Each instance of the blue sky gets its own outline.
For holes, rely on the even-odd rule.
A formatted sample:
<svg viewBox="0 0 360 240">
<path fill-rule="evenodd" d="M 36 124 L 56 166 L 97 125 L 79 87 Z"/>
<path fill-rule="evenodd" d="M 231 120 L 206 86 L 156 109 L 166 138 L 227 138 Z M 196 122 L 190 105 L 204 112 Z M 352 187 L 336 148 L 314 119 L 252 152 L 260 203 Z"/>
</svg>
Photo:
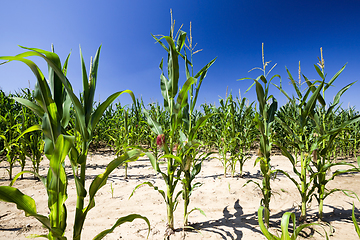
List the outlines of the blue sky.
<svg viewBox="0 0 360 240">
<path fill-rule="evenodd" d="M 285 65 L 297 80 L 299 60 L 304 75 L 311 79 L 319 79 L 314 68 L 322 46 L 328 80 L 347 62 L 347 67 L 327 93 L 327 101 L 331 101 L 336 92 L 349 83 L 360 79 L 360 0 L 337 1 L 333 0 L 321 1 L 284 1 L 280 0 L 268 1 L 253 0 L 221 1 L 189 1 L 141 0 L 73 1 L 18 0 L 14 1 L 1 1 L 0 6 L 0 14 L 2 21 L 0 25 L 0 56 L 15 55 L 23 51 L 18 45 L 49 50 L 53 42 L 55 51 L 64 62 L 68 52 L 72 52 L 69 65 L 68 77 L 76 92 L 80 92 L 82 86 L 80 66 L 79 45 L 81 45 L 85 61 L 89 65 L 90 57 L 94 55 L 98 47 L 102 44 L 96 99 L 102 101 L 109 95 L 117 91 L 131 89 L 137 97 L 141 95 L 145 103 L 156 100 L 162 103 L 160 88 L 160 71 L 158 67 L 162 57 L 166 59 L 167 55 L 164 49 L 154 41 L 150 33 L 168 35 L 170 26 L 170 9 L 172 9 L 177 28 L 184 24 L 182 29 L 188 33 L 190 20 L 192 24 L 193 41 L 198 43 L 197 49 L 204 49 L 193 57 L 195 72 L 217 56 L 216 62 L 210 69 L 201 89 L 198 104 L 206 102 L 218 103 L 219 97 L 225 97 L 227 86 L 236 96 L 241 90 L 242 96 L 256 101 L 255 88 L 244 94 L 252 81 L 237 81 L 237 79 L 247 77 L 256 77 L 262 73 L 258 71 L 247 72 L 252 68 L 261 66 L 261 44 L 265 43 L 265 59 L 273 64 L 278 63 L 272 72 L 282 77 L 283 85 L 290 94 L 294 93 L 287 77 Z M 22 63 L 11 62 L 0 67 L 0 88 L 7 93 L 16 91 L 25 87 L 33 88 L 36 80 L 29 69 Z M 359 109 L 360 99 L 357 95 L 360 89 L 359 81 L 342 96 L 343 107 L 355 106 Z M 272 92 L 281 105 L 287 102 L 275 87 Z M 33 58 L 39 64 L 46 77 L 48 69 L 41 59 Z M 123 104 L 130 104 L 130 97 L 123 95 L 118 100 Z M 180 73 L 180 81 L 185 82 L 185 77 L 183 67 Z M 273 81 L 278 84 L 279 79 Z"/>
</svg>

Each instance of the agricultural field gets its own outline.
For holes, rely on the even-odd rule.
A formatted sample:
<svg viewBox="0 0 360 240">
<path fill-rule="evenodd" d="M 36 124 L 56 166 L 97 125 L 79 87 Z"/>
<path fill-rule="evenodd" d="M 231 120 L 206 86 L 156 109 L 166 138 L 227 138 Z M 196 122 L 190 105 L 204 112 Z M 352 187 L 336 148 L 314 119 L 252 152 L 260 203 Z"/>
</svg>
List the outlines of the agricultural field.
<svg viewBox="0 0 360 240">
<path fill-rule="evenodd" d="M 260 180 L 261 176 L 253 164 L 256 158 L 255 152 L 251 152 L 252 158 L 244 165 L 244 178 L 235 177 L 231 178 L 230 174 L 225 178 L 222 172 L 222 163 L 215 158 L 204 160 L 202 172 L 197 177 L 197 181 L 203 185 L 193 193 L 190 208 L 198 207 L 204 211 L 206 216 L 196 212 L 190 215 L 189 220 L 191 224 L 197 231 L 183 231 L 182 212 L 183 208 L 180 204 L 175 215 L 175 226 L 178 230 L 170 237 L 173 239 L 193 239 L 266 239 L 261 232 L 257 218 L 257 211 L 260 204 L 261 192 L 252 185 L 243 186 L 248 179 Z M 99 192 L 96 197 L 97 205 L 89 215 L 84 227 L 83 239 L 91 239 L 98 233 L 105 229 L 110 228 L 119 217 L 133 213 L 138 213 L 149 218 L 151 225 L 151 231 L 148 239 L 162 239 L 165 232 L 166 212 L 166 207 L 160 194 L 145 186 L 141 187 L 135 195 L 128 199 L 135 186 L 144 181 L 149 181 L 161 188 L 165 187 L 159 175 L 154 172 L 149 161 L 145 156 L 137 161 L 129 164 L 128 173 L 128 179 L 125 179 L 125 167 L 118 168 L 109 178 L 107 183 Z M 353 200 L 341 193 L 336 193 L 325 200 L 324 219 L 333 226 L 333 236 L 329 239 L 358 239 L 351 218 L 351 212 Z M 11 203 L 1 203 L 0 211 L 2 212 L 0 239 L 24 239 L 31 234 L 46 234 L 46 229 L 42 228 L 40 223 L 31 217 L 27 217 Z M 279 231 L 281 216 L 285 211 L 294 212 L 298 218 L 300 213 L 298 192 L 293 184 L 285 177 L 280 175 L 272 184 L 274 193 L 270 207 L 271 211 L 270 230 L 274 232 Z M 41 182 L 33 180 L 31 175 L 27 174 L 23 180 L 17 182 L 15 186 L 36 200 L 40 213 L 46 214 L 47 204 L 46 192 Z M 113 233 L 108 235 L 105 239 L 146 239 L 147 231 L 146 223 L 141 220 L 136 220 L 118 227 Z M 96 175 L 103 172 L 105 167 L 115 156 L 113 152 L 108 149 L 99 149 L 89 157 L 89 170 L 88 185 Z M 69 198 L 67 202 L 69 225 L 65 234 L 70 240 L 76 196 L 74 181 L 70 177 L 69 182 L 70 187 L 68 191 Z M 358 186 L 359 174 L 339 176 L 335 182 L 331 184 L 331 188 L 341 187 L 345 185 L 350 189 L 360 193 Z M 275 167 L 291 172 L 293 166 L 283 157 L 277 154 L 272 157 L 272 161 Z M 316 221 L 317 205 L 315 200 L 310 204 L 309 215 L 310 221 Z M 309 229 L 305 229 L 305 233 L 309 234 L 308 239 L 325 239 L 319 233 L 313 232 Z M 8 184 L 6 166 L 2 163 L 1 168 L 2 185 Z M 46 174 L 48 161 L 44 160 L 40 167 L 40 173 Z M 66 170 L 71 176 L 71 168 L 67 165 Z M 322 228 L 315 228 L 322 234 Z M 14 172 L 20 171 L 18 165 Z M 326 228 L 329 234 L 331 229 Z"/>
<path fill-rule="evenodd" d="M 319 76 L 317 80 L 310 80 L 301 73 L 296 81 L 288 70 L 288 75 L 295 94 L 291 95 L 284 90 L 265 59 L 263 48 L 261 75 L 255 79 L 242 78 L 254 84 L 246 91 L 253 91 L 257 97 L 256 103 L 229 93 L 216 105 L 197 102 L 202 84 L 206 84 L 206 76 L 217 58 L 211 60 L 195 74 L 192 59 L 195 52 L 186 32 L 180 30 L 175 34 L 173 25 L 169 36 L 152 36 L 167 53 L 167 59 L 160 62 L 160 88 L 164 102 L 146 104 L 129 90 L 116 92 L 100 103 L 94 101 L 101 46 L 97 51 L 87 71 L 80 49 L 83 91 L 78 97 L 73 91 L 70 80 L 66 76 L 69 56 L 63 63 L 55 52 L 22 47 L 25 52 L 15 56 L 0 57 L 5 65 L 17 60 L 29 66 L 38 81 L 34 90 L 24 88 L 16 94 L 8 95 L 0 91 L 1 114 L 0 127 L 0 220 L 0 238 L 24 239 L 28 235 L 53 239 L 145 239 L 227 239 L 358 239 L 360 235 L 358 224 L 360 203 L 358 186 L 360 166 L 359 149 L 360 113 L 354 108 L 342 109 L 341 97 L 354 83 L 342 87 L 330 102 L 326 102 L 326 91 L 344 71 L 346 64 L 333 77 L 327 78 L 322 51 L 318 64 L 313 65 Z M 48 64 L 48 79 L 29 57 L 38 56 Z M 274 85 L 289 101 L 280 107 L 269 87 Z M 134 102 L 124 107 L 115 99 L 122 94 L 129 94 Z M 184 61 L 185 76 L 180 76 L 179 61 Z"/>
</svg>

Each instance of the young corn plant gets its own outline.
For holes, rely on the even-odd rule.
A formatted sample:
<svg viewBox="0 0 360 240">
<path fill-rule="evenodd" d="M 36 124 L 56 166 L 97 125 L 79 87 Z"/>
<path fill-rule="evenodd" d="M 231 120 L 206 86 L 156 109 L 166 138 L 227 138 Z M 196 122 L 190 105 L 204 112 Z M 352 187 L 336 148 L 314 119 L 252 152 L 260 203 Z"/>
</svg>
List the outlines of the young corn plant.
<svg viewBox="0 0 360 240">
<path fill-rule="evenodd" d="M 254 136 L 254 125 L 252 119 L 250 119 L 252 111 L 252 104 L 248 107 L 245 106 L 246 98 L 235 101 L 231 93 L 230 93 L 226 100 L 220 99 L 220 105 L 217 109 L 221 130 L 217 136 L 217 140 L 216 143 L 220 157 L 220 160 L 224 168 L 224 177 L 226 177 L 227 171 L 230 168 L 231 177 L 235 176 L 237 161 L 240 165 L 240 177 L 242 177 L 243 171 L 243 166 L 250 157 L 247 154 L 250 149 L 251 144 L 255 141 Z"/>
<path fill-rule="evenodd" d="M 243 167 L 246 161 L 250 159 L 249 153 L 252 146 L 256 139 L 256 131 L 255 124 L 253 120 L 253 113 L 252 102 L 249 106 L 245 106 L 246 98 L 242 98 L 241 103 L 239 99 L 238 100 L 239 105 L 238 112 L 238 117 L 241 119 L 237 119 L 238 124 L 237 125 L 239 130 L 237 135 L 238 143 L 238 149 L 237 156 L 239 164 L 239 176 L 242 177 L 243 175 Z"/>
<path fill-rule="evenodd" d="M 89 79 L 86 70 L 82 55 L 80 50 L 84 90 L 82 96 L 82 103 L 73 93 L 71 85 L 66 76 L 69 55 L 62 68 L 59 56 L 55 53 L 33 48 L 23 48 L 30 51 L 11 57 L 0 57 L 3 60 L 24 62 L 33 72 L 38 80 L 35 91 L 35 103 L 23 98 L 15 98 L 15 100 L 26 106 L 37 114 L 42 120 L 42 125 L 36 125 L 32 128 L 43 130 L 45 142 L 44 153 L 50 161 L 48 175 L 43 181 L 48 193 L 48 204 L 50 212 L 49 217 L 37 214 L 34 200 L 30 197 L 23 194 L 17 189 L 12 187 L 0 186 L 0 200 L 16 203 L 18 208 L 25 211 L 26 216 L 34 216 L 49 230 L 49 234 L 42 236 L 51 239 L 65 239 L 66 218 L 67 212 L 65 204 L 67 197 L 67 176 L 64 169 L 64 158 L 68 154 L 74 176 L 77 192 L 77 199 L 73 233 L 73 239 L 81 239 L 81 234 L 87 213 L 95 206 L 95 195 L 100 188 L 105 185 L 109 174 L 118 166 L 126 161 L 136 159 L 141 155 L 139 150 L 130 151 L 110 162 L 104 173 L 97 175 L 89 187 L 89 199 L 86 207 L 84 200 L 87 194 L 85 189 L 86 161 L 88 149 L 92 139 L 93 130 L 107 107 L 122 93 L 127 92 L 133 97 L 132 91 L 127 90 L 113 94 L 95 109 L 93 109 L 93 101 L 96 84 L 100 47 L 91 65 Z M 75 130 L 81 135 L 81 145 L 78 149 L 74 144 L 75 137 L 66 135 L 66 131 L 70 118 L 70 107 L 72 103 L 75 111 Z M 150 228 L 147 218 L 136 214 L 132 214 L 119 219 L 112 228 L 106 230 L 97 235 L 94 239 L 101 239 L 116 227 L 125 222 L 130 222 L 137 218 L 145 220 Z M 38 56 L 45 60 L 49 67 L 49 77 L 48 82 L 37 65 L 26 57 Z M 78 177 L 77 170 L 80 166 L 80 173 Z"/>
<path fill-rule="evenodd" d="M 277 102 L 273 95 L 269 95 L 269 90 L 271 82 L 275 77 L 280 77 L 279 75 L 275 75 L 268 80 L 267 76 L 275 66 L 272 67 L 268 73 L 266 73 L 266 67 L 270 62 L 265 62 L 264 55 L 264 49 L 262 44 L 262 54 L 263 68 L 259 69 L 263 71 L 263 75 L 257 77 L 247 91 L 254 85 L 256 85 L 256 91 L 259 107 L 259 111 L 255 113 L 255 117 L 254 119 L 259 136 L 260 142 L 259 155 L 255 161 L 255 165 L 259 162 L 261 172 L 263 176 L 263 179 L 261 184 L 252 180 L 247 181 L 245 185 L 251 182 L 255 183 L 262 191 L 263 198 L 260 200 L 265 209 L 265 222 L 267 226 L 269 226 L 270 208 L 269 208 L 272 192 L 270 182 L 271 178 L 276 176 L 277 170 L 272 170 L 271 167 L 270 156 L 273 143 L 273 129 L 274 119 L 277 108 Z M 250 79 L 248 78 L 244 78 L 239 80 Z"/>
<path fill-rule="evenodd" d="M 13 178 L 13 168 L 15 163 L 25 156 L 25 150 L 23 146 L 22 138 L 26 133 L 35 130 L 22 131 L 21 124 L 17 119 L 20 118 L 20 114 L 13 116 L 12 112 L 8 112 L 5 116 L 0 116 L 0 122 L 4 122 L 7 127 L 5 131 L 0 135 L 0 139 L 2 140 L 4 147 L 0 150 L 0 154 L 5 154 L 6 160 L 9 165 L 9 169 L 7 169 L 9 175 L 9 179 L 12 180 Z"/>
<path fill-rule="evenodd" d="M 219 154 L 219 160 L 220 160 L 224 170 L 223 171 L 224 177 L 226 178 L 228 170 L 232 163 L 231 159 L 229 159 L 228 152 L 235 147 L 237 146 L 231 147 L 236 144 L 235 133 L 235 129 L 234 112 L 235 112 L 232 99 L 231 93 L 226 99 L 227 100 L 221 99 L 219 101 L 220 105 L 216 112 L 218 118 L 220 123 L 220 131 L 216 132 L 216 139 L 215 143 L 217 150 Z"/>
</svg>

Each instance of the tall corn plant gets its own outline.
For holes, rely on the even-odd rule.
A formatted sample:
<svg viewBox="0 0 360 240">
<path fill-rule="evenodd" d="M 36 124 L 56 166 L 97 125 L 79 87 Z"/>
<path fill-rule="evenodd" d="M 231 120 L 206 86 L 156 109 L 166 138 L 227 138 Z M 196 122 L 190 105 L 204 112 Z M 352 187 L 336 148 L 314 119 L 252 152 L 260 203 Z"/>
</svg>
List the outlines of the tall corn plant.
<svg viewBox="0 0 360 240">
<path fill-rule="evenodd" d="M 325 82 L 323 82 L 317 87 L 311 85 L 304 94 L 301 92 L 300 85 L 296 83 L 289 71 L 286 68 L 290 80 L 297 94 L 297 98 L 290 98 L 288 94 L 280 87 L 274 84 L 288 99 L 288 104 L 281 108 L 275 118 L 278 123 L 282 126 L 282 130 L 288 137 L 281 139 L 284 141 L 277 141 L 276 144 L 280 148 L 283 155 L 289 159 L 293 167 L 293 171 L 298 177 L 300 181 L 292 177 L 286 171 L 279 170 L 293 182 L 299 191 L 301 198 L 301 212 L 300 221 L 306 221 L 307 211 L 306 212 L 307 204 L 315 189 L 313 182 L 316 176 L 315 174 L 311 174 L 309 178 L 308 177 L 312 154 L 314 150 L 314 146 L 313 131 L 311 131 L 313 124 L 310 117 L 316 106 L 317 101 L 324 103 L 324 101 L 320 94 Z M 300 171 L 297 170 L 298 159 L 291 152 L 292 149 L 296 155 L 300 153 Z M 293 111 L 291 114 L 287 114 L 289 109 Z M 314 91 L 311 96 L 311 91 Z"/>
<path fill-rule="evenodd" d="M 93 109 L 93 101 L 96 84 L 100 47 L 98 50 L 90 70 L 90 80 L 88 77 L 82 55 L 80 50 L 83 79 L 83 103 L 73 93 L 71 85 L 66 76 L 69 55 L 63 67 L 57 54 L 39 49 L 22 47 L 29 50 L 13 57 L 0 57 L 0 59 L 11 61 L 21 61 L 31 68 L 37 79 L 37 83 L 35 91 L 35 103 L 23 98 L 14 98 L 19 102 L 34 111 L 42 120 L 42 126 L 33 126 L 42 130 L 44 134 L 45 144 L 44 153 L 50 161 L 48 174 L 44 183 L 48 193 L 48 203 L 50 211 L 49 217 L 38 215 L 33 199 L 23 194 L 16 188 L 1 186 L 0 200 L 16 203 L 19 209 L 24 210 L 27 216 L 34 216 L 49 229 L 49 234 L 43 237 L 50 239 L 65 239 L 64 234 L 66 226 L 66 219 L 67 211 L 65 206 L 67 185 L 67 178 L 64 168 L 65 155 L 69 155 L 70 162 L 72 167 L 77 191 L 77 199 L 73 233 L 73 239 L 80 239 L 87 212 L 95 206 L 94 196 L 100 188 L 105 185 L 108 176 L 114 169 L 125 161 L 136 159 L 140 156 L 140 150 L 134 150 L 125 154 L 109 163 L 104 173 L 97 176 L 92 182 L 89 189 L 89 197 L 88 204 L 84 208 L 84 200 L 87 194 L 85 189 L 86 161 L 88 149 L 92 139 L 93 130 L 105 110 L 114 99 L 124 92 L 128 92 L 133 96 L 131 91 L 127 90 L 113 94 L 96 109 Z M 75 129 L 81 136 L 82 144 L 79 152 L 74 145 L 74 136 L 65 135 L 70 118 L 70 107 L 73 103 L 76 120 Z M 99 240 L 123 222 L 132 221 L 136 218 L 142 218 L 150 225 L 146 218 L 136 214 L 131 214 L 118 220 L 111 229 L 105 230 L 94 238 Z M 47 62 L 49 69 L 49 84 L 37 65 L 26 57 L 39 56 Z M 75 174 L 80 166 L 80 175 Z"/>
<path fill-rule="evenodd" d="M 275 143 L 281 148 L 282 154 L 288 158 L 292 164 L 294 173 L 297 175 L 300 181 L 293 178 L 286 172 L 279 170 L 289 178 L 296 186 L 301 196 L 301 212 L 300 221 L 306 221 L 306 206 L 313 196 L 318 200 L 319 206 L 319 217 L 322 218 L 322 207 L 324 198 L 335 191 L 343 191 L 340 189 L 326 190 L 325 185 L 337 175 L 347 172 L 356 171 L 355 166 L 344 162 L 335 163 L 330 159 L 331 153 L 338 150 L 334 144 L 334 140 L 338 134 L 346 129 L 346 126 L 359 120 L 357 116 L 337 124 L 332 122 L 335 117 L 335 109 L 339 102 L 341 95 L 354 83 L 352 83 L 341 89 L 335 97 L 333 102 L 325 112 L 324 108 L 326 105 L 324 98 L 325 92 L 337 78 L 345 68 L 345 65 L 334 75 L 328 83 L 325 82 L 325 78 L 323 72 L 319 67 L 314 65 L 322 80 L 320 81 L 311 82 L 302 74 L 308 86 L 307 90 L 304 95 L 288 70 L 289 78 L 297 94 L 297 98 L 290 98 L 282 88 L 277 86 L 284 95 L 288 98 L 289 103 L 296 112 L 293 117 L 286 116 L 292 124 L 288 124 L 284 118 L 280 117 L 285 109 L 281 109 L 276 118 L 277 122 L 281 124 L 288 137 L 284 144 L 280 142 Z M 337 165 L 351 166 L 351 169 L 334 171 L 330 179 L 326 179 L 326 172 L 332 167 Z M 300 163 L 301 168 L 300 172 L 296 169 L 297 161 L 295 157 L 288 151 L 290 145 L 300 154 Z M 324 159 L 318 160 L 320 148 Z M 319 106 L 315 103 L 320 102 Z"/>
<path fill-rule="evenodd" d="M 314 169 L 310 168 L 309 171 L 316 176 L 314 180 L 314 185 L 317 191 L 314 195 L 319 205 L 319 218 L 322 219 L 323 215 L 323 204 L 326 197 L 335 192 L 345 190 L 339 189 L 327 189 L 325 186 L 337 176 L 349 172 L 359 171 L 359 169 L 353 165 L 344 161 L 342 162 L 333 162 L 330 157 L 332 152 L 336 151 L 335 146 L 335 140 L 337 136 L 351 124 L 359 122 L 360 118 L 360 115 L 354 116 L 338 125 L 330 124 L 331 118 L 335 115 L 335 111 L 340 101 L 340 97 L 356 82 L 353 82 L 342 88 L 336 95 L 333 102 L 329 106 L 327 109 L 319 106 L 310 115 L 310 116 L 314 122 L 315 137 L 314 150 L 312 162 L 314 165 Z M 318 65 L 313 65 L 321 79 L 321 82 L 325 82 L 325 66 L 322 53 L 322 49 L 320 49 L 321 53 L 321 58 L 319 61 Z M 322 98 L 325 99 L 325 92 L 333 83 L 346 67 L 345 64 L 331 79 L 328 83 L 324 84 L 322 90 Z M 328 179 L 327 176 L 327 172 L 330 171 L 333 166 L 347 166 L 347 169 L 339 169 L 332 173 Z M 313 85 L 317 83 L 317 80 L 312 84 L 306 79 L 307 84 L 312 91 L 315 89 Z"/>
<path fill-rule="evenodd" d="M 280 77 L 279 75 L 275 75 L 268 80 L 267 76 L 275 66 L 272 67 L 269 72 L 266 72 L 266 67 L 270 62 L 265 62 L 264 55 L 264 45 L 262 45 L 262 57 L 263 67 L 258 69 L 262 70 L 263 74 L 256 78 L 247 91 L 255 84 L 259 110 L 255 114 L 254 120 L 258 131 L 260 142 L 260 146 L 259 150 L 260 154 L 255 161 L 255 165 L 259 162 L 261 172 L 263 176 L 263 179 L 261 184 L 252 180 L 247 181 L 247 183 L 252 182 L 256 184 L 261 189 L 263 197 L 260 202 L 265 207 L 265 212 L 264 216 L 266 225 L 269 226 L 269 219 L 270 213 L 269 208 L 272 192 L 270 182 L 271 178 L 276 175 L 277 170 L 272 170 L 271 167 L 270 156 L 273 143 L 273 129 L 274 119 L 277 108 L 277 102 L 273 95 L 268 94 L 271 82 L 275 77 Z M 244 78 L 239 80 L 250 79 L 248 78 Z"/>
<path fill-rule="evenodd" d="M 165 117 L 166 121 L 161 124 L 158 120 L 162 119 L 159 114 L 144 109 L 148 124 L 156 137 L 157 146 L 163 150 L 163 155 L 157 158 L 157 153 L 146 152 L 155 171 L 159 172 L 166 183 L 166 191 L 160 189 L 149 182 L 142 183 L 136 187 L 130 197 L 131 197 L 137 188 L 144 184 L 148 185 L 156 190 L 161 194 L 165 201 L 167 210 L 167 228 L 165 236 L 169 239 L 174 230 L 174 212 L 177 206 L 179 198 L 182 194 L 185 202 L 184 225 L 186 225 L 188 216 L 187 207 L 191 193 L 194 188 L 191 183 L 195 175 L 199 173 L 202 166 L 194 161 L 196 150 L 201 143 L 197 140 L 197 131 L 206 121 L 211 116 L 205 116 L 200 118 L 192 125 L 191 114 L 195 106 L 197 96 L 202 82 L 206 75 L 207 70 L 215 60 L 215 59 L 208 64 L 197 74 L 193 77 L 190 75 L 187 64 L 191 64 L 181 52 L 185 43 L 186 36 L 186 32 L 179 30 L 177 37 L 173 35 L 174 24 L 172 25 L 170 35 L 159 38 L 153 36 L 156 41 L 167 51 L 168 55 L 167 67 L 168 69 L 168 77 L 165 76 L 163 69 L 163 59 L 159 66 L 161 71 L 160 80 L 161 91 L 164 101 Z M 186 75 L 187 79 L 179 90 L 179 64 L 178 60 L 179 56 L 184 57 L 186 68 Z M 162 171 L 159 166 L 159 159 L 165 159 L 166 163 L 166 171 Z M 175 189 L 180 180 L 183 184 L 183 190 L 176 193 Z M 167 42 L 168 48 L 161 40 L 163 39 Z M 181 178 L 182 173 L 185 175 Z"/>
<path fill-rule="evenodd" d="M 189 211 L 188 207 L 190 203 L 190 196 L 195 189 L 202 185 L 199 183 L 193 183 L 193 181 L 200 172 L 203 159 L 205 159 L 210 156 L 213 152 L 204 153 L 200 154 L 200 147 L 204 145 L 199 139 L 198 134 L 199 129 L 204 125 L 213 114 L 206 114 L 202 116 L 196 115 L 196 111 L 195 109 L 199 92 L 204 79 L 206 77 L 209 67 L 215 62 L 216 58 L 212 60 L 201 69 L 198 73 L 194 74 L 193 59 L 193 55 L 201 50 L 194 51 L 197 44 L 193 45 L 191 22 L 190 23 L 190 37 L 185 45 L 190 52 L 190 58 L 191 62 L 187 62 L 187 54 L 185 50 L 185 68 L 186 78 L 189 79 L 193 78 L 194 82 L 188 91 L 182 113 L 182 131 L 180 131 L 180 143 L 177 149 L 177 158 L 179 156 L 180 170 L 183 174 L 181 181 L 183 186 L 182 195 L 184 202 L 184 226 L 188 227 L 188 219 L 191 212 L 198 210 L 205 215 L 201 209 L 195 208 Z"/>
<path fill-rule="evenodd" d="M 327 189 L 325 186 L 337 176 L 349 172 L 358 172 L 359 168 L 355 167 L 354 165 L 344 161 L 340 162 L 333 162 L 330 157 L 332 152 L 337 150 L 335 147 L 335 140 L 338 135 L 350 125 L 360 121 L 360 115 L 355 116 L 343 122 L 339 125 L 335 125 L 327 124 L 328 120 L 334 113 L 334 108 L 339 104 L 341 95 L 348 90 L 354 83 L 354 82 L 342 88 L 336 95 L 333 102 L 326 111 L 319 107 L 310 115 L 315 124 L 316 139 L 315 144 L 314 158 L 312 160 L 314 166 L 314 170 L 310 170 L 317 175 L 314 181 L 314 185 L 317 191 L 317 195 L 314 195 L 318 202 L 319 206 L 319 218 L 322 219 L 323 215 L 323 206 L 325 198 L 331 194 L 338 191 L 345 191 L 342 189 Z M 334 171 L 327 179 L 327 173 L 333 166 L 347 166 L 347 169 L 341 169 Z M 321 70 L 316 64 L 315 67 L 322 80 L 325 81 L 324 69 Z M 345 65 L 335 76 L 337 77 L 345 67 Z"/>
</svg>

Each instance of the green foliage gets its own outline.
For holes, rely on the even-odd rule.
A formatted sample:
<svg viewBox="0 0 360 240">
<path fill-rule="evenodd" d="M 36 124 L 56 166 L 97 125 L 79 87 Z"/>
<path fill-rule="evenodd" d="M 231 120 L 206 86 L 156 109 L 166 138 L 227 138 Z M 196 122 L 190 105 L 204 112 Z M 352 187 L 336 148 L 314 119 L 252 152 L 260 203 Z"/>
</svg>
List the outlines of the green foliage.
<svg viewBox="0 0 360 240">
<path fill-rule="evenodd" d="M 259 147 L 260 156 L 256 159 L 255 164 L 260 163 L 260 170 L 263 176 L 262 184 L 257 183 L 255 182 L 257 186 L 261 189 L 263 196 L 261 202 L 267 210 L 265 212 L 265 220 L 267 227 L 269 224 L 269 209 L 270 200 L 272 193 L 270 182 L 271 178 L 275 176 L 278 170 L 271 170 L 270 156 L 274 138 L 273 127 L 276 112 L 277 108 L 277 102 L 273 95 L 269 95 L 269 90 L 271 82 L 275 77 L 280 77 L 276 74 L 267 81 L 266 76 L 271 72 L 266 73 L 266 67 L 269 62 L 265 62 L 264 57 L 264 50 L 262 47 L 263 59 L 263 66 L 262 70 L 264 74 L 254 79 L 253 78 L 254 82 L 248 90 L 255 84 L 256 86 L 256 91 L 259 109 L 255 114 L 254 122 L 258 131 L 260 143 L 260 149 Z M 250 180 L 245 184 L 255 181 Z"/>
<path fill-rule="evenodd" d="M 214 142 L 220 156 L 220 160 L 224 168 L 224 177 L 226 177 L 227 171 L 230 167 L 231 173 L 231 177 L 235 177 L 236 165 L 239 161 L 240 169 L 240 177 L 242 177 L 243 171 L 243 166 L 250 157 L 248 154 L 252 145 L 256 139 L 255 125 L 253 120 L 254 112 L 252 108 L 252 104 L 245 106 L 246 98 L 238 99 L 237 97 L 234 101 L 232 94 L 230 93 L 226 100 L 220 99 L 220 104 L 219 108 L 215 108 L 213 112 L 216 112 L 216 120 L 210 120 L 215 129 L 220 129 L 220 131 L 215 131 L 216 138 Z"/>
<path fill-rule="evenodd" d="M 355 210 L 354 212 L 355 208 L 355 206 L 353 203 L 352 214 L 352 220 L 354 224 L 355 230 L 359 238 L 360 238 L 360 228 L 355 216 Z"/>
<path fill-rule="evenodd" d="M 100 49 L 99 48 L 91 64 L 89 78 L 88 77 L 80 49 L 83 83 L 84 88 L 81 100 L 73 93 L 71 85 L 66 76 L 69 55 L 63 67 L 61 67 L 60 59 L 55 53 L 33 48 L 23 48 L 28 51 L 13 57 L 0 57 L 0 59 L 11 61 L 15 60 L 23 62 L 29 66 L 37 78 L 37 84 L 35 90 L 35 102 L 21 98 L 13 98 L 35 112 L 42 119 L 41 130 L 43 131 L 45 144 L 44 150 L 46 157 L 50 160 L 49 169 L 45 183 L 48 195 L 49 219 L 50 223 L 46 226 L 49 230 L 48 239 L 65 239 L 64 234 L 66 226 L 66 219 L 67 211 L 65 206 L 67 185 L 67 176 L 64 169 L 64 158 L 68 154 L 74 176 L 77 193 L 77 199 L 73 233 L 73 239 L 80 239 L 87 212 L 95 206 L 94 198 L 97 191 L 104 186 L 110 173 L 118 166 L 127 161 L 136 160 L 140 155 L 140 151 L 136 149 L 127 152 L 112 161 L 107 167 L 104 173 L 98 175 L 92 182 L 89 189 L 89 196 L 88 205 L 84 207 L 84 200 L 87 195 L 85 188 L 86 168 L 86 162 L 88 151 L 93 135 L 93 131 L 107 107 L 120 95 L 125 92 L 129 93 L 134 99 L 133 93 L 128 90 L 115 93 L 110 96 L 95 109 L 93 109 Z M 49 67 L 49 77 L 48 82 L 37 65 L 26 57 L 38 56 L 45 60 Z M 75 136 L 66 135 L 70 117 L 70 110 L 71 104 L 73 105 L 75 120 L 72 131 Z M 11 201 L 19 205 L 24 204 L 24 196 L 18 191 L 12 190 L 17 195 Z M 114 228 L 122 223 L 138 217 L 138 214 L 121 221 L 115 223 Z M 0 198 L 5 201 L 9 200 L 5 192 Z M 81 141 L 75 142 L 75 137 L 78 133 Z M 36 125 L 29 130 L 40 129 L 40 125 Z M 30 209 L 32 215 L 36 216 L 36 209 Z M 77 176 L 77 171 L 80 166 L 80 174 Z M 34 201 L 25 197 L 25 201 Z M 41 216 L 41 223 L 46 223 Z M 107 231 L 104 235 L 113 230 Z M 75 144 L 80 142 L 80 146 Z"/>
<path fill-rule="evenodd" d="M 267 209 L 262 206 L 260 206 L 258 210 L 258 220 L 260 227 L 261 230 L 264 236 L 269 240 L 295 240 L 303 229 L 309 227 L 313 225 L 318 225 L 322 227 L 320 224 L 316 223 L 303 224 L 297 227 L 296 225 L 295 214 L 293 213 L 287 212 L 283 214 L 281 221 L 281 236 L 276 236 L 270 233 L 265 225 L 263 221 L 263 210 L 267 211 Z M 292 220 L 293 230 L 292 229 L 292 234 L 290 234 L 289 229 L 290 220 Z M 326 231 L 324 230 L 325 231 L 326 239 L 328 239 L 328 237 Z"/>
<path fill-rule="evenodd" d="M 169 36 L 163 36 L 160 38 L 153 36 L 156 41 L 167 51 L 168 55 L 167 67 L 168 73 L 166 78 L 163 68 L 163 59 L 158 67 L 161 69 L 160 81 L 161 92 L 164 99 L 164 114 L 159 113 L 158 109 L 154 105 L 150 105 L 150 110 L 143 110 L 150 128 L 156 138 L 157 147 L 163 151 L 163 155 L 158 156 L 158 149 L 146 152 L 155 171 L 159 172 L 166 183 L 166 191 L 160 189 L 149 182 L 142 183 L 135 188 L 133 192 L 140 186 L 146 184 L 158 191 L 163 197 L 167 207 L 167 227 L 166 234 L 168 238 L 174 230 L 174 215 L 178 202 L 178 197 L 182 195 L 184 202 L 184 225 L 187 226 L 188 222 L 188 216 L 194 210 L 188 211 L 187 209 L 192 191 L 200 185 L 197 183 L 193 184 L 192 182 L 200 171 L 202 159 L 207 157 L 208 153 L 199 157 L 198 154 L 201 143 L 197 138 L 197 132 L 206 122 L 211 115 L 207 115 L 194 119 L 194 112 L 196 101 L 202 82 L 206 75 L 208 68 L 214 63 L 215 59 L 210 62 L 205 66 L 196 74 L 191 76 L 189 69 L 189 64 L 192 70 L 192 64 L 187 58 L 186 51 L 182 54 L 182 50 L 185 43 L 186 35 L 184 31 L 179 30 L 177 37 L 173 35 L 173 26 Z M 179 89 L 179 64 L 178 59 L 180 55 L 185 61 L 186 82 Z M 159 159 L 165 159 L 167 168 L 164 172 L 159 168 Z M 183 189 L 176 193 L 175 189 L 179 181 L 183 184 Z M 168 46 L 161 41 L 165 40 Z M 191 47 L 191 60 L 193 54 Z"/>
</svg>

